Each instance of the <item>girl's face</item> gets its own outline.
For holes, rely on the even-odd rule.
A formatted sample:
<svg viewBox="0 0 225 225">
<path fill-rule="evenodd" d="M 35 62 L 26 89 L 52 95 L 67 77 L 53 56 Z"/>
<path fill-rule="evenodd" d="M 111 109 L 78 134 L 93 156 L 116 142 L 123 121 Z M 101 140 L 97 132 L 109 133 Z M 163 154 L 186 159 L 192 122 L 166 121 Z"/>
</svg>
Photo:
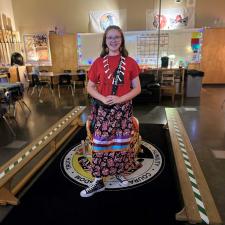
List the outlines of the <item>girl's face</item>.
<svg viewBox="0 0 225 225">
<path fill-rule="evenodd" d="M 115 29 L 112 29 L 108 31 L 106 35 L 106 44 L 109 50 L 109 55 L 112 54 L 119 54 L 119 49 L 121 45 L 122 41 L 121 35 L 119 31 Z"/>
</svg>

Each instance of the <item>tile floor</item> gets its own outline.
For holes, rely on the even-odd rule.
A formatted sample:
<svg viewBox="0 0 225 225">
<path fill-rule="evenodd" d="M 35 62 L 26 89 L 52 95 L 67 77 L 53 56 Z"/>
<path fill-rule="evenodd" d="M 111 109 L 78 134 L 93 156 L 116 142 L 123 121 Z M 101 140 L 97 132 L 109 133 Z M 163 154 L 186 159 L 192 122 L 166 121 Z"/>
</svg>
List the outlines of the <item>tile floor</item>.
<svg viewBox="0 0 225 225">
<path fill-rule="evenodd" d="M 224 102 L 225 98 L 225 89 L 223 85 L 219 87 L 202 87 L 200 98 L 185 98 L 183 105 L 180 105 L 180 99 L 176 99 L 175 105 L 171 106 L 171 100 L 165 97 L 160 105 L 149 104 L 146 98 L 146 104 L 134 104 L 134 115 L 138 118 L 140 123 L 149 123 L 166 124 L 165 111 L 165 107 L 176 107 L 182 119 L 201 167 L 209 186 L 223 221 L 225 221 L 225 193 L 224 195 L 225 182 L 225 106 Z M 37 96 L 25 93 L 24 99 L 32 111 L 29 115 L 28 111 L 24 114 L 18 104 L 17 109 L 17 125 L 14 121 L 12 125 L 16 133 L 16 138 L 13 138 L 3 121 L 0 121 L 0 135 L 1 139 L 0 148 L 0 166 L 17 153 L 24 146 L 43 133 L 49 127 L 55 123 L 75 106 L 80 105 L 87 105 L 88 107 L 82 115 L 82 120 L 85 121 L 89 112 L 89 99 L 83 89 L 76 88 L 76 93 L 74 97 L 66 90 L 62 93 L 61 99 L 59 99 L 57 93 L 53 97 L 47 93 L 42 93 L 40 100 Z"/>
</svg>

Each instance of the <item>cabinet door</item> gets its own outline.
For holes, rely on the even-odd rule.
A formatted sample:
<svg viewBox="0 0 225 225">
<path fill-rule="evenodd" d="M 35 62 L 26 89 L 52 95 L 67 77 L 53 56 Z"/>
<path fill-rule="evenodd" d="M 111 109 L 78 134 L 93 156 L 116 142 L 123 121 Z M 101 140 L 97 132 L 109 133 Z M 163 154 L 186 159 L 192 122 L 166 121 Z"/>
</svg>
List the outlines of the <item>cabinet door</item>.
<svg viewBox="0 0 225 225">
<path fill-rule="evenodd" d="M 68 70 L 75 71 L 77 67 L 77 56 L 76 39 L 76 35 L 74 34 L 59 35 L 51 34 L 49 37 L 51 53 L 52 63 L 52 71 L 56 73 L 65 71 L 63 70 Z"/>
</svg>

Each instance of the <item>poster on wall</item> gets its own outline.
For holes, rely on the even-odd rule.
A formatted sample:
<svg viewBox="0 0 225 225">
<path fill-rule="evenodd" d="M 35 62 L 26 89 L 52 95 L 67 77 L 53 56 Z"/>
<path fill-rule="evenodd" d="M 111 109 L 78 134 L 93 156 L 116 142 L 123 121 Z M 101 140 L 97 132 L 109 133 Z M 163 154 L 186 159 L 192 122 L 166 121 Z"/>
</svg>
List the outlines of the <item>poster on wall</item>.
<svg viewBox="0 0 225 225">
<path fill-rule="evenodd" d="M 23 40 L 24 38 L 24 43 L 26 58 L 27 63 L 33 64 L 46 65 L 51 65 L 50 51 L 49 47 L 48 36 L 47 34 L 25 34 Z"/>
<path fill-rule="evenodd" d="M 150 9 L 146 10 L 146 28 L 147 30 L 154 29 L 158 29 L 160 25 L 160 30 L 171 30 L 189 28 L 194 28 L 195 24 L 194 25 L 195 17 L 194 19 L 195 12 L 194 8 L 189 7 L 187 8 L 177 8 L 163 9 L 161 10 L 161 14 L 159 17 L 159 12 Z"/>
<path fill-rule="evenodd" d="M 120 10 L 102 11 L 90 11 L 89 14 L 89 31 L 92 33 L 99 33 L 104 32 L 106 28 L 110 25 L 115 25 L 119 26 L 124 30 L 126 30 L 126 10 L 124 9 L 125 10 Z"/>
<path fill-rule="evenodd" d="M 204 30 L 202 29 L 201 33 L 199 29 L 199 32 L 194 32 L 192 33 L 191 42 L 191 48 L 193 53 L 192 56 L 191 62 L 196 63 L 200 63 L 201 59 L 201 50 L 203 42 L 203 32 Z"/>
</svg>

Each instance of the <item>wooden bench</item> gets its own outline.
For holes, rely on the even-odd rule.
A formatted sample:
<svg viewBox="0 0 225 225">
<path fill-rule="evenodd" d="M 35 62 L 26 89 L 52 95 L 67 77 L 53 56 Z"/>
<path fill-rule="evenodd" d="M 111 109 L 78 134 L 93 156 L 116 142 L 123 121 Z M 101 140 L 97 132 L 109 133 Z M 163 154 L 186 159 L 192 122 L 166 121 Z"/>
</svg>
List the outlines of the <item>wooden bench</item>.
<svg viewBox="0 0 225 225">
<path fill-rule="evenodd" d="M 199 223 L 213 224 L 217 225 L 222 224 L 222 222 L 214 201 L 204 176 L 197 159 L 194 151 L 184 127 L 181 119 L 176 109 L 174 108 L 166 108 L 167 125 L 170 135 L 174 158 L 175 160 L 178 177 L 184 204 L 183 209 L 176 214 L 176 219 L 182 221 L 187 221 L 192 224 Z"/>
<path fill-rule="evenodd" d="M 51 127 L 42 135 L 36 139 L 6 163 L 0 167 L 0 205 L 7 205 L 5 204 L 17 205 L 19 201 L 15 196 L 31 179 L 37 171 L 45 165 L 49 160 L 60 148 L 64 144 L 68 138 L 72 136 L 80 126 L 83 126 L 80 116 L 86 107 L 82 106 L 77 106 L 65 116 L 61 119 L 55 124 Z"/>
</svg>

